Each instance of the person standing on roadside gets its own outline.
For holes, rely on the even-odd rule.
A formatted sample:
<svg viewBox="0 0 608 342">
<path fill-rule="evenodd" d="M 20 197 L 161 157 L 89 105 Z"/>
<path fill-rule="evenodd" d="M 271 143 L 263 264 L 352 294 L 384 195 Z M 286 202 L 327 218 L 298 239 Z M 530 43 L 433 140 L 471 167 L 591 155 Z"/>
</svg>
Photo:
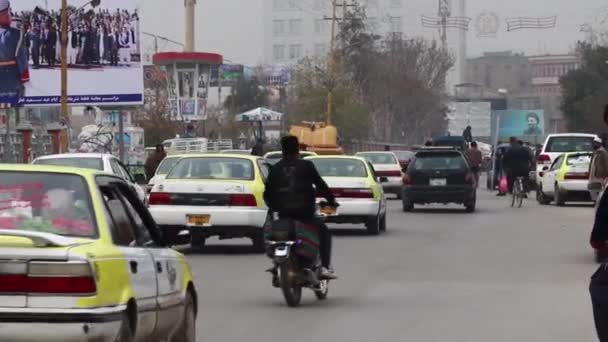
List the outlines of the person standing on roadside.
<svg viewBox="0 0 608 342">
<path fill-rule="evenodd" d="M 477 188 L 479 184 L 480 173 L 483 157 L 481 152 L 478 148 L 478 145 L 476 141 L 472 141 L 469 147 L 465 153 L 465 156 L 468 162 L 472 172 L 475 178 L 476 186 Z"/>
<path fill-rule="evenodd" d="M 465 141 L 467 144 L 471 144 L 473 141 L 472 128 L 471 126 L 467 126 L 465 130 L 463 132 L 463 137 Z"/>
<path fill-rule="evenodd" d="M 149 156 L 146 161 L 144 166 L 147 179 L 149 180 L 154 177 L 155 172 L 162 161 L 167 155 L 162 144 L 158 144 L 154 153 Z"/>
</svg>

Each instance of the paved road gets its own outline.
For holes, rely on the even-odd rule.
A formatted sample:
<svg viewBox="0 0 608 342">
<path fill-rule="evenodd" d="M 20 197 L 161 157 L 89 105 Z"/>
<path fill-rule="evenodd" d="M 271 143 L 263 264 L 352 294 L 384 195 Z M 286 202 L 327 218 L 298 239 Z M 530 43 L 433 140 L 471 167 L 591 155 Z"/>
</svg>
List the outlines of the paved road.
<svg viewBox="0 0 608 342">
<path fill-rule="evenodd" d="M 593 208 L 585 206 L 563 208 L 539 206 L 530 200 L 520 210 L 508 208 L 504 198 L 497 198 L 480 189 L 477 214 L 466 214 L 458 207 L 433 206 L 408 214 L 401 213 L 398 201 L 393 201 L 390 206 L 388 234 L 378 237 L 365 236 L 356 230 L 336 229 L 334 263 L 342 279 L 332 284 L 329 301 L 319 302 L 307 291 L 302 308 L 290 309 L 284 304 L 280 291 L 271 287 L 269 277 L 262 271 L 269 265 L 265 256 L 250 254 L 245 241 L 239 246 L 217 243 L 200 252 L 188 252 L 195 273 L 200 296 L 200 315 L 198 319 L 198 340 L 216 342 L 321 341 L 368 342 L 372 341 L 459 342 L 528 342 L 596 342 L 587 288 L 589 277 L 596 267 L 587 245 Z"/>
</svg>

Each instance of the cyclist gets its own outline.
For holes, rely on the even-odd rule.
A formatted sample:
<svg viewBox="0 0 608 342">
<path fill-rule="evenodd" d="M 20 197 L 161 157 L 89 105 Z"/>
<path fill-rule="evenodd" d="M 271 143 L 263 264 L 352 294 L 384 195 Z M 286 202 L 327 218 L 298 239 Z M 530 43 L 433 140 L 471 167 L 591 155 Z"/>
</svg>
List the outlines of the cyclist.
<svg viewBox="0 0 608 342">
<path fill-rule="evenodd" d="M 514 181 L 519 177 L 524 178 L 523 185 L 524 183 L 524 193 L 527 193 L 527 185 L 529 178 L 529 174 L 534 162 L 530 151 L 519 143 L 517 138 L 511 136 L 510 141 L 510 146 L 503 158 L 503 165 L 507 174 L 509 193 L 512 193 Z"/>
</svg>

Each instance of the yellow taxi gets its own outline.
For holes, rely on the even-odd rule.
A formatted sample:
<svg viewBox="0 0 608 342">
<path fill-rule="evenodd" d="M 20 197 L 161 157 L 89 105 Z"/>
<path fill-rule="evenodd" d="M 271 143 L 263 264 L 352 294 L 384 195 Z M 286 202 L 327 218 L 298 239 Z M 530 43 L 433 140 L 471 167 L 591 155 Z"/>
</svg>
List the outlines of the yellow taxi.
<svg viewBox="0 0 608 342">
<path fill-rule="evenodd" d="M 93 170 L 53 166 L 15 165 L 0 165 L 0 341 L 109 341 L 149 341 L 194 342 L 197 310 L 197 295 L 190 266 L 183 255 L 166 247 L 153 218 L 124 179 Z"/>
<path fill-rule="evenodd" d="M 148 201 L 149 210 L 162 230 L 165 238 L 173 243 L 189 242 L 196 247 L 202 247 L 208 237 L 218 236 L 222 239 L 237 238 L 248 238 L 252 240 L 255 249 L 261 252 L 265 250 L 263 228 L 267 220 L 268 212 L 263 199 L 266 178 L 269 172 L 265 159 L 255 156 L 223 154 L 222 153 L 183 156 L 170 171 L 163 180 L 155 184 L 150 193 Z"/>
<path fill-rule="evenodd" d="M 556 157 L 551 166 L 544 166 L 539 173 L 540 179 L 539 188 L 537 192 L 537 201 L 544 205 L 549 204 L 553 200 L 557 206 L 561 206 L 565 205 L 567 201 L 591 201 L 591 196 L 588 189 L 590 164 L 593 158 L 593 152 L 572 152 L 570 153 L 565 153 Z"/>
</svg>

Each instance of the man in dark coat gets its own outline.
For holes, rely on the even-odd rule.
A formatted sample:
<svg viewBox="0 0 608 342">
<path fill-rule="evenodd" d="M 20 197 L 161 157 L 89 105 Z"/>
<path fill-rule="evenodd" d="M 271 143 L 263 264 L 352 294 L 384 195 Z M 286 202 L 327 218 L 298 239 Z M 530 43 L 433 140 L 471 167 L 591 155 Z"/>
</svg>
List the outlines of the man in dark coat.
<svg viewBox="0 0 608 342">
<path fill-rule="evenodd" d="M 158 167 L 162 161 L 167 155 L 162 144 L 158 144 L 154 153 L 149 156 L 146 161 L 144 166 L 147 179 L 150 180 L 154 175 Z"/>
</svg>

